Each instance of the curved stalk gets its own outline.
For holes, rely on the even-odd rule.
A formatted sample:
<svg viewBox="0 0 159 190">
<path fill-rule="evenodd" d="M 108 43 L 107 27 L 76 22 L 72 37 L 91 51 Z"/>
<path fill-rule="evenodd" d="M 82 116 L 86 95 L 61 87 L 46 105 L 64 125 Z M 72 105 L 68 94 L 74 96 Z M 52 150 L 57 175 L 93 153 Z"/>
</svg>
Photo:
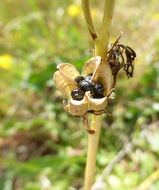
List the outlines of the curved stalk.
<svg viewBox="0 0 159 190">
<path fill-rule="evenodd" d="M 88 142 L 87 159 L 85 172 L 84 189 L 85 190 L 91 190 L 94 178 L 96 163 L 96 156 L 98 148 L 98 144 L 99 140 L 101 127 L 102 121 L 102 115 L 92 115 L 92 119 L 91 128 L 95 129 L 96 132 L 93 134 L 88 134 Z M 115 0 L 105 0 L 104 11 L 103 19 L 101 28 L 99 36 L 95 41 L 95 56 L 101 56 L 104 61 L 106 57 L 107 47 L 108 49 L 109 34 L 111 23 L 112 18 L 113 14 L 114 4 Z M 87 11 L 89 12 L 88 15 L 90 14 L 90 9 L 86 9 L 89 7 L 89 3 L 88 7 L 84 9 L 85 15 Z M 87 0 L 82 0 L 83 3 L 87 1 L 87 3 L 88 3 L 90 2 Z M 108 70 L 109 68 L 111 73 L 111 68 L 108 67 Z"/>
<path fill-rule="evenodd" d="M 89 0 L 82 0 L 82 7 L 86 22 L 88 26 L 88 28 L 93 39 L 94 41 L 96 39 L 98 35 L 95 27 L 93 23 L 93 22 L 90 9 L 90 5 Z"/>
</svg>

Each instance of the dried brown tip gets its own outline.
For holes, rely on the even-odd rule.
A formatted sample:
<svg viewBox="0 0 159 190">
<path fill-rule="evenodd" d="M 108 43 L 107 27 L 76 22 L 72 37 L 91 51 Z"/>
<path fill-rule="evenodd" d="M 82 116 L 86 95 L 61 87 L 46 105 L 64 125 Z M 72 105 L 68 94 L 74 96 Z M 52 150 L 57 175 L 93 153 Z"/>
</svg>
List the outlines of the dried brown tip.
<svg viewBox="0 0 159 190">
<path fill-rule="evenodd" d="M 133 77 L 134 66 L 134 62 L 136 55 L 135 51 L 130 47 L 120 43 L 119 42 L 121 35 L 115 42 L 112 46 L 107 53 L 107 55 L 106 62 L 110 65 L 114 79 L 113 86 L 114 87 L 116 82 L 116 78 L 118 73 L 120 69 L 124 69 L 128 78 L 131 77 Z"/>
</svg>

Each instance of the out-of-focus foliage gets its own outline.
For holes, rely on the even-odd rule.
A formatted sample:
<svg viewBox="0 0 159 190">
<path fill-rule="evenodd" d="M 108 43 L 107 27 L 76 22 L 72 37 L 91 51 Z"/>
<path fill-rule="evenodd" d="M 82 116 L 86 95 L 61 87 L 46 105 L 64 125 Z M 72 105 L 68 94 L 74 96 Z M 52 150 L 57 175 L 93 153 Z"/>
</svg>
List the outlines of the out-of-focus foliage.
<svg viewBox="0 0 159 190">
<path fill-rule="evenodd" d="M 82 188 L 87 146 L 87 133 L 83 128 L 80 119 L 72 117 L 64 112 L 62 104 L 63 98 L 61 94 L 55 87 L 52 78 L 58 64 L 64 62 L 69 62 L 73 64 L 80 70 L 87 59 L 92 55 L 88 51 L 93 48 L 93 43 L 83 18 L 82 11 L 81 12 L 79 1 L 66 0 L 26 0 L 0 0 L 0 7 L 0 120 L 0 190 L 40 190 L 44 189 L 51 190 L 73 190 Z M 132 146 L 128 154 L 121 158 L 106 175 L 104 179 L 105 184 L 109 190 L 130 190 L 138 186 L 154 172 L 158 169 L 159 163 L 159 50 L 159 5 L 158 0 L 147 1 L 141 0 L 127 1 L 121 0 L 117 1 L 110 40 L 112 42 L 120 35 L 120 31 L 124 32 L 121 42 L 136 49 L 137 57 L 135 68 L 134 78 L 128 80 L 122 71 L 118 79 L 116 89 L 115 105 L 107 108 L 112 113 L 112 117 L 104 116 L 103 126 L 101 134 L 100 145 L 97 160 L 97 176 L 101 175 L 104 169 L 118 153 L 121 149 L 123 152 L 128 140 Z M 94 0 L 92 4 L 92 13 L 96 23 L 99 27 L 99 20 L 102 16 L 103 2 Z M 150 178 L 150 190 L 155 190 L 159 189 L 159 175 L 154 182 Z"/>
</svg>

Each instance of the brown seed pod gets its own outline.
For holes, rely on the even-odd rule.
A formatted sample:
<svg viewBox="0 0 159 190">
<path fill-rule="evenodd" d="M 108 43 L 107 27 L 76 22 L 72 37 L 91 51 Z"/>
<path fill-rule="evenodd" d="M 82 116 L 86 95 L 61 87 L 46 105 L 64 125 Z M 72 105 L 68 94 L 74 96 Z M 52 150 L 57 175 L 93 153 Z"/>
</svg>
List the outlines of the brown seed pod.
<svg viewBox="0 0 159 190">
<path fill-rule="evenodd" d="M 71 91 L 78 88 L 78 84 L 75 80 L 76 77 L 80 75 L 79 73 L 73 65 L 67 63 L 61 64 L 58 66 L 58 70 L 54 75 L 54 81 L 57 88 L 58 88 L 64 93 L 68 100 L 68 104 L 66 101 L 63 101 L 64 106 L 65 110 L 71 114 L 71 115 L 76 116 L 85 117 L 85 114 L 88 113 L 100 114 L 104 113 L 103 109 L 107 106 L 108 99 L 107 95 L 110 94 L 111 89 L 112 85 L 112 74 L 110 66 L 106 63 L 101 60 L 101 57 L 97 56 L 96 56 L 87 61 L 83 68 L 82 72 L 82 76 L 85 77 L 89 74 L 93 73 L 92 79 L 91 80 L 96 83 L 102 84 L 104 88 L 104 97 L 102 98 L 97 99 L 93 98 L 90 92 L 86 91 L 82 100 L 76 101 L 78 100 L 73 100 L 71 96 Z"/>
<path fill-rule="evenodd" d="M 110 91 L 112 83 L 111 69 L 109 74 L 108 69 L 110 68 L 109 67 L 106 63 L 102 62 L 101 57 L 97 56 L 92 58 L 88 61 L 86 63 L 83 68 L 82 72 L 82 76 L 84 77 L 88 75 L 89 73 L 93 73 L 92 80 L 96 82 L 98 82 L 104 86 L 105 92 L 104 91 L 105 97 L 98 99 L 94 99 L 89 92 L 86 92 L 83 99 L 80 101 L 73 100 L 71 96 L 71 91 L 78 88 L 78 86 L 74 79 L 81 74 L 79 74 L 79 73 L 73 65 L 67 63 L 63 64 L 58 65 L 58 70 L 54 75 L 54 79 L 56 87 L 60 89 L 66 96 L 68 99 L 68 104 L 67 106 L 65 101 L 64 105 L 65 109 L 71 114 L 75 116 L 81 116 L 85 113 L 90 110 L 93 110 L 98 111 L 104 109 L 104 108 L 107 104 L 107 98 L 106 94 Z"/>
</svg>

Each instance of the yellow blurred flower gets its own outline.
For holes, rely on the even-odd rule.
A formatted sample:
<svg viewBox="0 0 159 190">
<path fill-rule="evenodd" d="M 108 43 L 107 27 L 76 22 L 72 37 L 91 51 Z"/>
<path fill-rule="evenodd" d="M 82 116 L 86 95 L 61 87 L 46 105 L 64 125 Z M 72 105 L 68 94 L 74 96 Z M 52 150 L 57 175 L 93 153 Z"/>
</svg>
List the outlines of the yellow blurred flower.
<svg viewBox="0 0 159 190">
<path fill-rule="evenodd" d="M 159 21 L 159 13 L 156 13 L 152 15 L 153 20 L 158 21 Z"/>
<path fill-rule="evenodd" d="M 11 68 L 12 56 L 8 54 L 3 54 L 5 55 L 1 55 L 0 58 L 0 68 L 4 69 L 5 70 L 9 70 Z"/>
<path fill-rule="evenodd" d="M 77 5 L 73 4 L 72 4 L 68 6 L 67 11 L 68 15 L 72 17 L 76 17 L 81 14 L 81 7 Z"/>
</svg>

